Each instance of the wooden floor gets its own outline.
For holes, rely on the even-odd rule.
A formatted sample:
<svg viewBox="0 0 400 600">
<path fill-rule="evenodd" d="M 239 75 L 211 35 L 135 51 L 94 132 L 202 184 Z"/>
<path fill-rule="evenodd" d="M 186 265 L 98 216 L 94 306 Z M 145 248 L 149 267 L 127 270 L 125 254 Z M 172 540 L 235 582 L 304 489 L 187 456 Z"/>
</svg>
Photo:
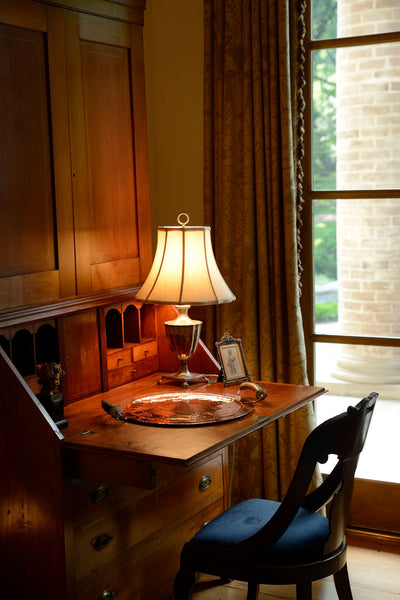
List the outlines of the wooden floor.
<svg viewBox="0 0 400 600">
<path fill-rule="evenodd" d="M 348 546 L 348 566 L 353 595 L 353 600 L 400 600 L 400 554 L 395 552 L 350 546 Z M 233 582 L 224 586 L 215 585 L 217 580 L 202 576 L 197 585 L 192 600 L 246 600 L 246 585 L 239 582 Z M 259 600 L 282 600 L 295 599 L 295 586 L 262 586 Z M 332 577 L 313 583 L 313 600 L 338 600 Z"/>
</svg>

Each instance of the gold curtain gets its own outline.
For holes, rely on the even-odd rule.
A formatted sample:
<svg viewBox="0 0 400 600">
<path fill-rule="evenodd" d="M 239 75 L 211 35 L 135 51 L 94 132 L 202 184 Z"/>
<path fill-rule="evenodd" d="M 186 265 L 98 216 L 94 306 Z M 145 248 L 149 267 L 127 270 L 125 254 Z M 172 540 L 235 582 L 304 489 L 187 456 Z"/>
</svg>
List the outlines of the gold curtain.
<svg viewBox="0 0 400 600">
<path fill-rule="evenodd" d="M 289 0 L 205 0 L 205 221 L 212 226 L 216 258 L 223 274 L 237 298 L 236 302 L 210 309 L 207 318 L 207 344 L 211 347 L 227 330 L 233 337 L 241 338 L 248 368 L 253 379 L 301 384 L 307 382 L 305 349 L 300 309 L 297 255 L 297 199 L 290 70 L 291 36 Z M 304 439 L 315 424 L 312 405 L 248 437 L 232 446 L 232 503 L 248 497 L 280 498 L 287 489 Z"/>
</svg>

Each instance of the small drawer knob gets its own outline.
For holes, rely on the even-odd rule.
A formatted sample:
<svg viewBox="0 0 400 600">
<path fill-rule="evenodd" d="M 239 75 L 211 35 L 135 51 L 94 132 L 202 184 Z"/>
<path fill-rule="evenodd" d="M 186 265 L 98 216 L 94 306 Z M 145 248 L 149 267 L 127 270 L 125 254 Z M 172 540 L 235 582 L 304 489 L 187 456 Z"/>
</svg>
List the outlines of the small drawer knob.
<svg viewBox="0 0 400 600">
<path fill-rule="evenodd" d="M 109 534 L 105 533 L 102 533 L 96 538 L 92 541 L 92 544 L 95 550 L 99 552 L 105 549 L 109 543 L 113 538 Z"/>
<path fill-rule="evenodd" d="M 111 590 L 107 589 L 104 589 L 102 593 L 99 595 L 98 600 L 111 600 L 114 598 L 114 594 Z"/>
<path fill-rule="evenodd" d="M 92 493 L 91 495 L 91 499 L 93 503 L 98 504 L 104 502 L 110 493 L 108 488 L 107 487 L 103 485 L 99 485 Z"/>
<path fill-rule="evenodd" d="M 208 475 L 203 475 L 200 480 L 199 486 L 200 490 L 205 490 L 210 486 L 212 482 L 212 478 Z"/>
</svg>

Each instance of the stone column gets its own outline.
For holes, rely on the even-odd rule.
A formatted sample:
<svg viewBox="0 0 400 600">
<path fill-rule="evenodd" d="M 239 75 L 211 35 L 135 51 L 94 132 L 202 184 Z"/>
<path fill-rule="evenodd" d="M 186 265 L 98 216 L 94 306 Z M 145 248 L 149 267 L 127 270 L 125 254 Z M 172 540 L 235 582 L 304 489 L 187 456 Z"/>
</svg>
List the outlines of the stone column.
<svg viewBox="0 0 400 600">
<path fill-rule="evenodd" d="M 337 50 L 337 190 L 400 188 L 400 43 L 385 43 L 365 47 L 341 48 Z M 400 199 L 338 200 L 337 221 L 338 278 L 339 284 L 339 332 L 352 335 L 400 336 Z M 346 381 L 381 384 L 400 384 L 400 349 L 356 345 L 344 347 L 332 374 L 336 378 Z M 400 25 L 400 3 L 389 0 L 379 0 L 379 11 L 373 9 L 375 3 L 371 0 L 338 0 L 338 36 L 345 36 L 388 31 Z"/>
</svg>

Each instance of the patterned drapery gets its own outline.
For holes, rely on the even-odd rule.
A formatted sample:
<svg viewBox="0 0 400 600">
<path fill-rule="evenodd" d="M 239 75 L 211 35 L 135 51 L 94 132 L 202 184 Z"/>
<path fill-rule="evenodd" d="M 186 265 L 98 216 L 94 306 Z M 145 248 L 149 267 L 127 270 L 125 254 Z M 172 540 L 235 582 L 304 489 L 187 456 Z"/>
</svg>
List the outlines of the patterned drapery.
<svg viewBox="0 0 400 600">
<path fill-rule="evenodd" d="M 208 311 L 207 342 L 210 348 L 227 332 L 242 341 L 248 368 L 253 379 L 301 384 L 307 382 L 305 348 L 299 299 L 298 250 L 297 226 L 299 190 L 299 155 L 292 99 L 301 96 L 301 88 L 294 93 L 290 75 L 291 54 L 298 60 L 299 53 L 293 45 L 291 30 L 299 27 L 288 8 L 298 10 L 290 0 L 205 0 L 205 222 L 212 226 L 217 263 L 237 298 L 236 302 Z M 305 437 L 314 426 L 314 406 L 310 405 L 238 442 L 231 449 L 232 483 L 232 504 L 246 497 L 263 496 L 279 498 L 285 493 Z"/>
</svg>

